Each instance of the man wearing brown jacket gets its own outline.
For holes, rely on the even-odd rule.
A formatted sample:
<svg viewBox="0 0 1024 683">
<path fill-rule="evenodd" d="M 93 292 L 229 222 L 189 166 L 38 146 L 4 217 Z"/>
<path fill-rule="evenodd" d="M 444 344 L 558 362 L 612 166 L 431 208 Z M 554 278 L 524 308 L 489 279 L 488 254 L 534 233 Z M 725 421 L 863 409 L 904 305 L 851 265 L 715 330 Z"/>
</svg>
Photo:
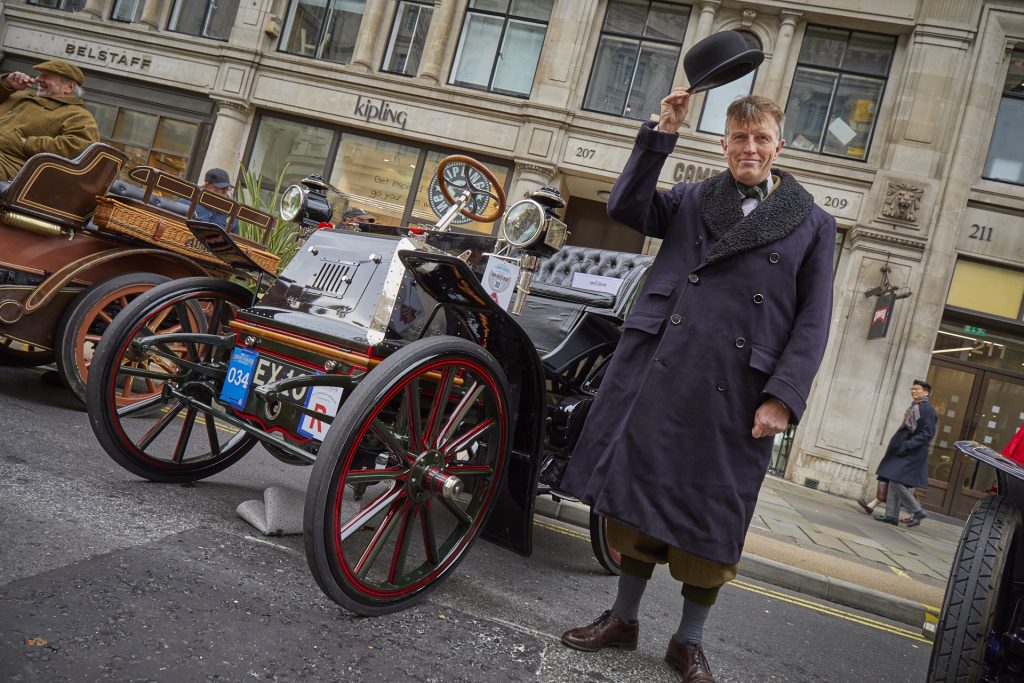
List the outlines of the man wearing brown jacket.
<svg viewBox="0 0 1024 683">
<path fill-rule="evenodd" d="M 99 131 L 92 115 L 83 105 L 81 97 L 84 74 L 78 67 L 64 60 L 51 60 L 34 66 L 40 76 L 34 78 L 21 72 L 12 72 L 0 75 L 0 180 L 10 180 L 30 157 L 40 152 L 47 152 L 70 158 L 77 156 L 91 143 L 99 140 Z M 36 92 L 27 90 L 36 85 Z"/>
</svg>

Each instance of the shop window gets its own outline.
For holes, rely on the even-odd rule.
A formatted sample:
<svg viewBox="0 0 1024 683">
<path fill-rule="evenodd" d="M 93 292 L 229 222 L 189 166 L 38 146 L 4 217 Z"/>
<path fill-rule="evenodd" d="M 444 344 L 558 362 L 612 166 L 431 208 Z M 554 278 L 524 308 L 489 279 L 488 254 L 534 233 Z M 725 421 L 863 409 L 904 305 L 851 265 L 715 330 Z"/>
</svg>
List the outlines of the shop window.
<svg viewBox="0 0 1024 683">
<path fill-rule="evenodd" d="M 1024 185 L 1024 137 L 1019 132 L 1024 129 L 1024 50 L 1018 49 L 1011 53 L 1009 70 L 1005 82 L 988 155 L 983 172 L 983 178 Z"/>
<path fill-rule="evenodd" d="M 292 184 L 313 173 L 324 174 L 334 133 L 329 129 L 304 123 L 264 116 L 261 120 L 252 150 L 249 156 L 249 170 L 263 177 L 264 183 L 274 185 L 283 171 L 282 187 Z"/>
<path fill-rule="evenodd" d="M 995 316 L 1017 320 L 1021 320 L 1021 307 L 1024 300 L 1024 272 L 990 264 L 961 259 L 957 261 L 946 303 L 946 305 Z"/>
<path fill-rule="evenodd" d="M 431 207 L 431 194 L 434 194 L 435 203 L 440 203 L 437 193 L 436 182 L 432 183 L 433 175 L 439 163 L 449 152 L 429 151 L 425 155 L 424 172 L 416 191 L 412 209 L 411 222 L 433 224 L 437 219 L 437 215 Z M 478 232 L 490 235 L 497 224 L 483 224 L 474 222 L 461 214 L 452 221 L 456 230 Z M 507 188 L 509 172 L 508 167 L 488 162 L 487 166 L 494 174 L 500 184 Z M 494 210 L 496 204 L 492 198 L 483 208 L 478 208 L 475 212 L 479 214 L 485 214 Z"/>
<path fill-rule="evenodd" d="M 750 95 L 757 71 L 755 70 L 740 79 L 707 91 L 698 127 L 698 131 L 724 136 L 726 123 L 726 112 L 730 104 L 735 100 Z M 739 31 L 752 49 L 761 49 L 760 41 L 751 33 L 744 31 Z"/>
<path fill-rule="evenodd" d="M 365 7 L 365 0 L 294 0 L 290 5 L 279 49 L 280 51 L 342 64 L 351 62 L 360 25 Z"/>
<path fill-rule="evenodd" d="M 383 64 L 382 70 L 393 73 L 410 76 L 415 76 L 418 70 L 433 10 L 433 2 L 402 0 L 398 5 Z"/>
<path fill-rule="evenodd" d="M 80 11 L 84 8 L 86 0 L 27 0 L 27 4 L 42 7 L 55 9 L 72 12 Z"/>
<path fill-rule="evenodd" d="M 114 5 L 112 10 L 111 17 L 114 20 L 126 22 L 136 22 L 140 20 L 144 9 L 145 0 L 117 0 Z"/>
<path fill-rule="evenodd" d="M 646 120 L 650 114 L 660 111 L 660 100 L 671 91 L 690 10 L 687 6 L 640 0 L 611 0 L 608 5 L 584 102 L 583 109 L 634 119 Z"/>
<path fill-rule="evenodd" d="M 127 171 L 136 166 L 146 165 L 155 167 L 178 177 L 186 177 L 199 128 L 197 123 L 97 102 L 87 102 L 85 106 L 96 119 L 102 141 L 125 152 L 129 157 L 121 177 L 126 177 Z"/>
<path fill-rule="evenodd" d="M 804 151 L 866 161 L 876 122 L 876 118 L 895 49 L 896 37 L 809 25 L 804 36 L 786 110 L 786 146 Z"/>
<path fill-rule="evenodd" d="M 465 16 L 449 82 L 455 85 L 524 97 L 530 94 L 552 7 L 553 0 L 470 0 Z"/>
<path fill-rule="evenodd" d="M 228 39 L 238 8 L 239 0 L 176 0 L 171 15 L 168 27 L 170 31 L 178 32 L 197 36 L 224 40 Z"/>
</svg>

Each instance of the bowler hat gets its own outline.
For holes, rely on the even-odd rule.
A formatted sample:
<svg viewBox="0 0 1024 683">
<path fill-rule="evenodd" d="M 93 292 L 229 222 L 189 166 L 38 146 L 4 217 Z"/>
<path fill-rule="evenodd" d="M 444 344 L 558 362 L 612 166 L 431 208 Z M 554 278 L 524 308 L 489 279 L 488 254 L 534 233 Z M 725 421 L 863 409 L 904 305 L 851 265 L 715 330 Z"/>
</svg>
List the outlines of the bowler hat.
<svg viewBox="0 0 1024 683">
<path fill-rule="evenodd" d="M 225 170 L 218 168 L 210 168 L 205 175 L 205 182 L 221 189 L 226 189 L 231 187 L 229 176 Z"/>
<path fill-rule="evenodd" d="M 706 37 L 693 46 L 684 57 L 684 68 L 689 84 L 688 92 L 695 93 L 711 89 L 741 78 L 755 69 L 763 62 L 764 54 L 760 49 L 752 48 L 743 35 L 735 31 L 723 31 Z"/>
<path fill-rule="evenodd" d="M 80 86 L 84 84 L 84 75 L 81 69 L 65 60 L 56 59 L 41 63 L 33 67 L 36 71 L 56 74 L 64 77 L 74 82 Z"/>
</svg>

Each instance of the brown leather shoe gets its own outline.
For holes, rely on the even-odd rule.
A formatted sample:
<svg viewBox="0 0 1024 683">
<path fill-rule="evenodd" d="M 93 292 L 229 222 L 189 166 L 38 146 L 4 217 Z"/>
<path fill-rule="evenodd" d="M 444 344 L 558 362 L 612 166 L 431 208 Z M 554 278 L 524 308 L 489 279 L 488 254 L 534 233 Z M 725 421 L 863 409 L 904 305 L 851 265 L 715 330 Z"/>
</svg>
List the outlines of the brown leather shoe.
<svg viewBox="0 0 1024 683">
<path fill-rule="evenodd" d="M 607 647 L 615 647 L 627 650 L 636 650 L 638 641 L 639 626 L 637 621 L 628 622 L 615 615 L 611 610 L 607 610 L 591 624 L 566 631 L 562 636 L 561 641 L 569 647 L 582 651 L 595 652 Z"/>
<path fill-rule="evenodd" d="M 665 661 L 675 670 L 682 674 L 684 683 L 715 683 L 701 645 L 692 643 L 678 644 L 673 637 L 669 643 L 665 657 Z"/>
<path fill-rule="evenodd" d="M 873 510 L 865 500 L 861 499 L 857 499 L 856 501 L 861 508 L 862 508 L 865 513 L 869 514 L 873 514 Z"/>
</svg>

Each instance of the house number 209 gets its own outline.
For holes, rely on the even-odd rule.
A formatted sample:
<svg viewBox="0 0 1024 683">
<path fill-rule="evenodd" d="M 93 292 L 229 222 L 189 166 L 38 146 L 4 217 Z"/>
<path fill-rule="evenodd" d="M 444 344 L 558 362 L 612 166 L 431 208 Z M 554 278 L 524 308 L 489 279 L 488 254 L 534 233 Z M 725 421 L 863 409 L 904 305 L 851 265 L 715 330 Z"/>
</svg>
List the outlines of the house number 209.
<svg viewBox="0 0 1024 683">
<path fill-rule="evenodd" d="M 970 234 L 968 235 L 969 239 L 976 239 L 982 241 L 991 241 L 993 231 L 993 227 L 977 224 L 972 224 L 970 227 Z"/>
</svg>

